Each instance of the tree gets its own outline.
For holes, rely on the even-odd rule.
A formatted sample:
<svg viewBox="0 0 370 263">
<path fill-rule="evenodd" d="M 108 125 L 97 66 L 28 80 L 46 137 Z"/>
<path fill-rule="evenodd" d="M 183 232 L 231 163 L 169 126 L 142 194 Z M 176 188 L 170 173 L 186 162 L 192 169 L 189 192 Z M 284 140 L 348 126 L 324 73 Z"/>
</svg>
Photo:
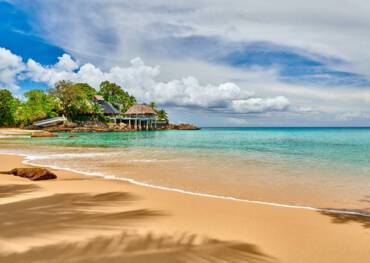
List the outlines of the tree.
<svg viewBox="0 0 370 263">
<path fill-rule="evenodd" d="M 16 118 L 15 120 L 16 112 L 17 108 L 19 104 L 19 100 L 13 97 L 10 91 L 3 89 L 1 90 L 0 91 L 0 126 L 12 126 L 16 124 Z"/>
<path fill-rule="evenodd" d="M 126 111 L 132 106 L 137 103 L 136 102 L 136 98 L 125 91 L 118 85 L 114 83 L 112 83 L 108 81 L 105 81 L 100 84 L 100 89 L 99 93 L 105 100 L 109 102 L 121 112 L 125 112 Z"/>
<path fill-rule="evenodd" d="M 168 121 L 168 116 L 167 112 L 163 109 L 161 109 L 157 111 L 157 119 L 162 121 L 166 121 L 167 124 L 169 120 Z"/>
<path fill-rule="evenodd" d="M 29 91 L 24 94 L 26 101 L 20 104 L 17 111 L 17 122 L 26 125 L 30 124 L 35 121 L 42 119 L 54 117 L 58 116 L 58 115 L 61 110 L 61 106 L 57 99 L 50 95 L 45 93 L 44 91 L 35 89 Z"/>
<path fill-rule="evenodd" d="M 89 100 L 92 100 L 93 98 L 97 93 L 97 91 L 92 87 L 89 84 L 85 83 L 75 83 L 74 86 L 79 90 L 84 93 Z"/>
<path fill-rule="evenodd" d="M 95 114 L 97 110 L 97 107 L 94 107 L 94 103 L 92 101 L 92 97 L 96 94 L 96 90 L 87 84 L 85 83 L 79 83 L 75 84 L 69 81 L 61 81 L 56 84 L 54 88 L 49 91 L 50 95 L 55 96 L 60 102 L 62 107 L 62 111 L 64 115 L 73 120 L 78 120 L 81 116 Z"/>
<path fill-rule="evenodd" d="M 149 106 L 155 111 L 157 115 L 157 119 L 161 121 L 166 121 L 168 124 L 168 116 L 167 112 L 163 109 L 158 109 L 155 102 L 153 101 L 151 102 L 150 102 Z"/>
</svg>

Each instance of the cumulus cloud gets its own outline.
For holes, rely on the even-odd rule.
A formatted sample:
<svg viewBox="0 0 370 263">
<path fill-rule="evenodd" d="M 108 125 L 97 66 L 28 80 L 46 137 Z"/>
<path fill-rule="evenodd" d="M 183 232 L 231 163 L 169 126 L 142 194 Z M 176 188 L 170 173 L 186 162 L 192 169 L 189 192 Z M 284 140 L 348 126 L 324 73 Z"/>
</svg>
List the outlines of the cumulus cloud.
<svg viewBox="0 0 370 263">
<path fill-rule="evenodd" d="M 16 92 L 20 89 L 19 88 L 17 84 L 17 77 L 18 79 L 20 73 L 24 70 L 24 65 L 22 61 L 22 58 L 14 54 L 8 50 L 0 47 L 0 88 L 4 88 L 9 89 L 15 92 Z"/>
<path fill-rule="evenodd" d="M 77 62 L 72 59 L 70 55 L 66 54 L 63 54 L 62 56 L 58 58 L 58 62 L 54 67 L 60 71 L 72 71 L 76 70 L 79 66 Z"/>
<path fill-rule="evenodd" d="M 288 99 L 282 96 L 277 96 L 279 97 L 272 98 L 268 98 L 264 99 L 260 98 L 252 98 L 244 100 L 236 100 L 232 101 L 231 106 L 231 107 L 235 112 L 242 113 L 259 113 L 269 111 L 282 111 L 287 110 L 290 105 L 290 103 Z"/>
<path fill-rule="evenodd" d="M 209 110 L 213 109 L 243 113 L 261 113 L 273 111 L 282 111 L 287 110 L 290 104 L 289 100 L 285 97 L 279 96 L 275 98 L 264 98 L 256 97 L 254 93 L 239 86 L 231 82 L 227 82 L 216 85 L 212 84 L 202 85 L 199 80 L 192 76 L 165 82 L 156 80 L 160 74 L 160 66 L 148 66 L 139 58 L 131 59 L 129 67 L 120 67 L 116 66 L 104 71 L 90 63 L 79 66 L 69 55 L 65 54 L 58 58 L 58 62 L 54 65 L 44 66 L 31 59 L 27 61 L 27 77 L 37 82 L 43 82 L 51 86 L 61 80 L 69 80 L 75 82 L 82 82 L 87 83 L 97 88 L 102 81 L 107 80 L 119 84 L 132 94 L 137 97 L 139 101 L 146 102 L 155 101 L 161 105 L 180 107 L 197 107 Z"/>
</svg>

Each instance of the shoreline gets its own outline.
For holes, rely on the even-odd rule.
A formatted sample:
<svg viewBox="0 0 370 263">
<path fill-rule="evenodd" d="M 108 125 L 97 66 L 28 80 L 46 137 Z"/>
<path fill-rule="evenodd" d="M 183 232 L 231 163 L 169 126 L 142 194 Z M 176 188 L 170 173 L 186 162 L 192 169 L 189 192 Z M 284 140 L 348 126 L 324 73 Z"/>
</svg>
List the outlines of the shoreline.
<svg viewBox="0 0 370 263">
<path fill-rule="evenodd" d="M 276 262 L 365 262 L 370 259 L 370 254 L 368 247 L 370 240 L 370 229 L 355 221 L 350 221 L 342 224 L 338 223 L 333 223 L 334 217 L 315 211 L 263 205 L 222 199 L 211 198 L 145 187 L 118 180 L 109 180 L 99 177 L 87 176 L 60 170 L 54 170 L 60 179 L 50 181 L 34 182 L 12 176 L 0 175 L 0 186 L 13 185 L 31 185 L 42 188 L 31 193 L 20 194 L 13 197 L 0 199 L 6 205 L 19 202 L 33 200 L 40 197 L 47 198 L 62 194 L 93 194 L 107 195 L 112 192 L 119 193 L 123 191 L 138 197 L 135 202 L 130 203 L 130 209 L 136 208 L 147 211 L 158 211 L 160 215 L 142 223 L 133 222 L 130 228 L 139 233 L 165 233 L 171 235 L 175 233 L 195 233 L 198 239 L 202 236 L 210 237 L 227 243 L 231 240 L 253 244 Z M 4 238 L 0 231 L 0 243 L 6 244 L 9 250 L 13 247 L 19 248 L 34 249 L 36 237 L 38 246 L 45 247 L 72 239 L 76 242 L 84 242 L 93 236 L 111 236 L 113 230 L 104 230 L 98 229 L 88 231 L 82 226 L 76 227 L 81 234 L 77 238 L 74 233 L 62 229 L 61 233 L 53 232 L 57 226 L 50 224 L 51 229 L 46 238 L 43 232 L 26 235 L 20 239 Z M 21 163 L 26 159 L 15 155 L 0 155 L 0 166 L 1 170 L 22 166 L 30 166 Z M 104 209 L 115 211 L 123 208 L 122 204 L 114 205 L 114 197 L 110 202 L 110 206 Z M 102 222 L 100 218 L 95 224 L 106 224 L 110 220 Z M 99 211 L 90 207 L 92 216 Z M 4 225 L 0 216 L 0 227 Z M 21 211 L 14 211 L 10 213 L 21 213 Z M 65 198 L 60 200 L 64 204 Z M 66 208 L 61 208 L 62 213 Z"/>
<path fill-rule="evenodd" d="M 0 153 L 1 154 L 19 156 L 24 158 L 22 163 L 29 166 L 38 167 L 42 167 L 46 168 L 74 173 L 83 176 L 92 176 L 102 178 L 106 180 L 114 180 L 127 182 L 141 187 L 146 187 L 166 191 L 179 193 L 187 195 L 196 196 L 215 199 L 226 200 L 237 202 L 253 204 L 265 206 L 307 210 L 311 211 L 338 214 L 358 216 L 365 217 L 370 219 L 370 213 L 355 211 L 335 209 L 329 209 L 313 207 L 309 206 L 297 205 L 293 205 L 257 200 L 243 199 L 231 196 L 225 196 L 205 193 L 199 192 L 194 192 L 182 189 L 150 184 L 138 181 L 134 179 L 121 177 L 117 177 L 113 175 L 107 175 L 99 173 L 95 173 L 83 172 L 73 169 L 69 168 L 63 168 L 53 165 L 41 165 L 32 163 L 33 158 L 26 154 L 4 153 Z"/>
</svg>

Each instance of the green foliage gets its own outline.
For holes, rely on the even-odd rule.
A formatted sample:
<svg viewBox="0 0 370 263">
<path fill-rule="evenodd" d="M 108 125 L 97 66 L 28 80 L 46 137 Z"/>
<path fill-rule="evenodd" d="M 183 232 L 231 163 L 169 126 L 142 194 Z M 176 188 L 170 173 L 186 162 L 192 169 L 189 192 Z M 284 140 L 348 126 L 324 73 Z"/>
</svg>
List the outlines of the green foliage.
<svg viewBox="0 0 370 263">
<path fill-rule="evenodd" d="M 155 111 L 157 115 L 157 119 L 161 121 L 166 121 L 167 123 L 169 122 L 168 117 L 168 116 L 167 112 L 163 109 L 158 109 L 155 102 L 150 102 L 149 106 Z"/>
<path fill-rule="evenodd" d="M 99 93 L 105 100 L 109 102 L 121 112 L 123 113 L 136 103 L 136 98 L 125 91 L 118 85 L 114 83 L 112 83 L 108 81 L 105 81 L 100 84 L 100 89 Z"/>
<path fill-rule="evenodd" d="M 61 81 L 56 84 L 54 88 L 50 90 L 50 94 L 58 99 L 62 106 L 62 110 L 63 114 L 72 120 L 78 120 L 81 116 L 95 114 L 99 114 L 101 109 L 97 109 L 92 101 L 92 97 L 96 94 L 96 90 L 87 84 L 83 83 L 79 83 L 75 84 L 71 82 L 67 81 Z"/>
<path fill-rule="evenodd" d="M 157 119 L 162 121 L 166 121 L 167 124 L 169 121 L 167 112 L 163 109 L 161 109 L 157 111 Z"/>
<path fill-rule="evenodd" d="M 17 108 L 19 104 L 19 100 L 13 97 L 10 91 L 2 89 L 1 91 L 0 89 L 0 126 L 12 126 L 16 124 L 16 118 L 15 120 L 16 112 Z"/>
<path fill-rule="evenodd" d="M 24 94 L 25 100 L 22 102 L 12 96 L 11 92 L 7 90 L 0 90 L 0 126 L 28 125 L 37 120 L 59 116 L 63 114 L 70 120 L 75 121 L 99 120 L 105 122 L 109 120 L 104 114 L 99 104 L 93 102 L 93 97 L 98 93 L 95 89 L 86 83 L 73 83 L 69 81 L 60 81 L 47 93 L 37 89 L 28 91 Z M 103 96 L 104 99 L 109 102 L 121 112 L 123 113 L 136 103 L 136 98 L 125 91 L 118 85 L 105 80 L 100 85 L 99 95 Z M 156 104 L 151 101 L 150 106 L 156 111 L 158 120 L 164 120 L 168 122 L 168 116 L 164 109 L 157 109 Z"/>
<path fill-rule="evenodd" d="M 34 89 L 29 91 L 24 94 L 26 101 L 20 104 L 17 110 L 17 123 L 28 125 L 35 121 L 43 119 L 48 118 L 56 117 L 61 110 L 61 106 L 58 100 L 54 97 L 45 93 L 41 90 Z"/>
<path fill-rule="evenodd" d="M 97 91 L 92 87 L 89 84 L 85 83 L 75 83 L 74 85 L 76 89 L 80 90 L 83 94 L 84 93 L 89 100 L 92 100 L 93 98 L 97 93 Z"/>
<path fill-rule="evenodd" d="M 149 103 L 149 105 L 153 110 L 157 112 L 157 107 L 155 102 L 153 101 Z"/>
</svg>

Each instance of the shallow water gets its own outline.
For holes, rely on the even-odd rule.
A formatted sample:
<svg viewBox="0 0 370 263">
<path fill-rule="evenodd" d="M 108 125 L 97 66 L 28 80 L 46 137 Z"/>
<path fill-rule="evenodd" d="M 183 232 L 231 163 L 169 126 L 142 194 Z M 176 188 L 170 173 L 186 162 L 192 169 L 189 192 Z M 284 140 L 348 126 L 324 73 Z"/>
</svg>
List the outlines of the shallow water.
<svg viewBox="0 0 370 263">
<path fill-rule="evenodd" d="M 0 139 L 0 152 L 7 153 L 26 154 L 32 163 L 70 169 L 90 174 L 111 175 L 122 178 L 129 178 L 141 183 L 185 190 L 196 193 L 202 193 L 283 204 L 302 206 L 354 209 L 366 209 L 366 200 L 370 194 L 370 129 L 366 128 L 214 128 L 197 131 L 171 131 L 120 133 L 78 133 L 75 138 L 68 138 L 72 134 L 63 133 L 57 138 L 27 139 Z"/>
</svg>

